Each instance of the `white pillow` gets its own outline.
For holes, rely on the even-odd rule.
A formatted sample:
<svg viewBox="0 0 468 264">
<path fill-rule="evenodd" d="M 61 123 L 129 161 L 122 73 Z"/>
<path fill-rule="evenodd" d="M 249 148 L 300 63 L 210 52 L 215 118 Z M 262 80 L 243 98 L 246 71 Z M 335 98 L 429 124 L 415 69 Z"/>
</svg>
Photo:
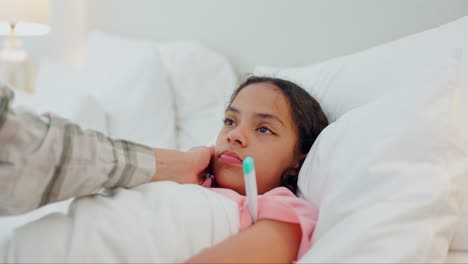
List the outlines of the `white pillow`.
<svg viewBox="0 0 468 264">
<path fill-rule="evenodd" d="M 460 48 L 468 47 L 468 15 L 449 24 L 430 30 L 400 39 L 396 41 L 344 57 L 340 57 L 326 62 L 298 68 L 283 69 L 268 67 L 256 67 L 254 74 L 273 76 L 293 81 L 302 86 L 320 102 L 330 122 L 334 121 L 348 111 L 380 97 L 409 80 L 418 77 L 423 79 L 436 67 L 442 64 Z"/>
<path fill-rule="evenodd" d="M 320 102 L 330 122 L 334 121 L 350 110 L 363 105 L 389 93 L 396 87 L 404 86 L 409 87 L 408 82 L 412 79 L 419 79 L 423 84 L 428 76 L 434 75 L 438 76 L 443 73 L 440 66 L 445 64 L 447 59 L 456 53 L 459 49 L 468 47 L 468 15 L 451 23 L 380 46 L 362 52 L 321 63 L 300 68 L 284 69 L 276 69 L 269 67 L 257 67 L 254 72 L 258 75 L 264 75 L 282 78 L 296 82 L 303 87 Z M 468 250 L 468 194 L 462 204 L 466 221 L 464 225 L 460 225 L 451 248 L 459 250 Z M 464 190 L 468 190 L 468 182 L 463 185 Z"/>
<path fill-rule="evenodd" d="M 407 81 L 388 95 L 348 112 L 322 132 L 310 152 L 299 175 L 299 187 L 307 200 L 319 206 L 319 219 L 312 239 L 313 247 L 299 262 L 307 263 L 314 262 L 325 263 L 330 262 L 413 263 L 444 262 L 459 219 L 459 206 L 456 196 L 456 183 L 467 170 L 466 164 L 468 121 L 466 115 L 467 107 L 461 103 L 468 101 L 467 92 L 462 96 L 463 88 L 460 82 L 460 56 L 423 80 L 417 77 L 412 81 Z M 446 74 L 435 74 L 443 70 Z"/>
<path fill-rule="evenodd" d="M 174 93 L 176 108 L 178 147 L 181 150 L 187 150 L 195 146 L 206 145 L 215 137 L 222 126 L 223 113 L 229 97 L 233 91 L 237 82 L 237 78 L 232 67 L 225 57 L 218 53 L 196 42 L 168 42 L 160 45 L 160 50 L 165 70 L 168 77 Z"/>
<path fill-rule="evenodd" d="M 52 112 L 60 116 L 68 119 L 78 124 L 84 129 L 91 129 L 106 133 L 108 132 L 107 124 L 108 120 L 107 114 L 94 96 L 85 93 L 82 88 L 82 80 L 81 76 L 69 67 L 47 60 L 43 60 L 40 64 L 35 94 L 30 94 L 17 90 L 15 93 L 14 107 L 25 107 L 38 113 Z"/>
<path fill-rule="evenodd" d="M 83 71 L 89 84 L 87 89 L 93 89 L 93 93 L 109 114 L 109 130 L 111 136 L 130 140 L 153 147 L 168 148 L 175 148 L 175 117 L 172 94 L 165 78 L 157 45 L 152 42 L 127 39 L 103 33 L 96 32 L 92 34 L 89 40 L 87 55 L 83 65 Z"/>
</svg>

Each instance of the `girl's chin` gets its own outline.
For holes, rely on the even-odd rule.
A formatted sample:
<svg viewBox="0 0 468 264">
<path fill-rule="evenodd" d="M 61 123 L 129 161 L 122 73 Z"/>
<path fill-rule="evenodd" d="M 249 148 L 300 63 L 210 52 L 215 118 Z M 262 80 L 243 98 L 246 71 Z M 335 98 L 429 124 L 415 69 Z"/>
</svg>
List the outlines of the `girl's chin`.
<svg viewBox="0 0 468 264">
<path fill-rule="evenodd" d="M 215 176 L 218 175 L 226 175 L 226 177 L 241 177 L 242 180 L 243 178 L 243 171 L 241 166 L 234 166 L 231 164 L 227 164 L 220 161 L 218 161 L 213 168 L 214 168 L 214 171 L 213 172 Z"/>
<path fill-rule="evenodd" d="M 221 169 L 215 170 L 215 181 L 216 187 L 225 188 L 230 189 L 242 194 L 244 191 L 243 179 L 242 170 L 241 173 L 237 173 L 231 170 L 226 170 L 219 168 Z"/>
</svg>

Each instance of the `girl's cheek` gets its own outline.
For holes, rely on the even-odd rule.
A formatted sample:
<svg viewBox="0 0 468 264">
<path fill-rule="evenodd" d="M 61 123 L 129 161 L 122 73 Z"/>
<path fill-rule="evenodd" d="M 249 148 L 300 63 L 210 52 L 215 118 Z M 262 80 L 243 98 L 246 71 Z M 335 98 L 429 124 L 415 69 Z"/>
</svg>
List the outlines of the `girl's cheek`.
<svg viewBox="0 0 468 264">
<path fill-rule="evenodd" d="M 222 142 L 225 137 L 225 129 L 223 128 L 218 134 L 216 140 L 216 146 L 219 146 Z"/>
</svg>

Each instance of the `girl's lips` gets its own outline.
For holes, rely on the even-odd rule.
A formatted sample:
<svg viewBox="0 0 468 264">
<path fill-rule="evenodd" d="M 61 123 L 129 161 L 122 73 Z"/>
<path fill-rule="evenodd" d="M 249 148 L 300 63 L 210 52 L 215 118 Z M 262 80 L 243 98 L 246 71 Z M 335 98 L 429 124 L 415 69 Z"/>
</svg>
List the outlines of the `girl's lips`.
<svg viewBox="0 0 468 264">
<path fill-rule="evenodd" d="M 232 153 L 225 152 L 219 156 L 219 159 L 223 162 L 229 164 L 242 164 L 242 160 L 239 158 L 238 158 L 236 154 Z"/>
<path fill-rule="evenodd" d="M 225 163 L 232 164 L 242 164 L 242 161 L 234 157 L 233 157 L 225 154 L 221 154 L 219 159 L 223 162 Z"/>
</svg>

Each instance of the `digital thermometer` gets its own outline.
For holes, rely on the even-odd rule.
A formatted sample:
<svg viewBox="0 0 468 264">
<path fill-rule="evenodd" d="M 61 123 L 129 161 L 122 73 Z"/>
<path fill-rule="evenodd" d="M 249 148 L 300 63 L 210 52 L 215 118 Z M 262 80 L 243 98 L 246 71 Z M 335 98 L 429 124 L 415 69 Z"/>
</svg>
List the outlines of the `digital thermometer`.
<svg viewBox="0 0 468 264">
<path fill-rule="evenodd" d="M 257 194 L 258 196 L 257 189 L 256 176 L 253 158 L 249 157 L 244 159 L 243 164 L 244 176 L 245 190 L 247 198 L 249 210 L 254 222 L 256 224 L 258 211 L 257 206 Z"/>
</svg>

